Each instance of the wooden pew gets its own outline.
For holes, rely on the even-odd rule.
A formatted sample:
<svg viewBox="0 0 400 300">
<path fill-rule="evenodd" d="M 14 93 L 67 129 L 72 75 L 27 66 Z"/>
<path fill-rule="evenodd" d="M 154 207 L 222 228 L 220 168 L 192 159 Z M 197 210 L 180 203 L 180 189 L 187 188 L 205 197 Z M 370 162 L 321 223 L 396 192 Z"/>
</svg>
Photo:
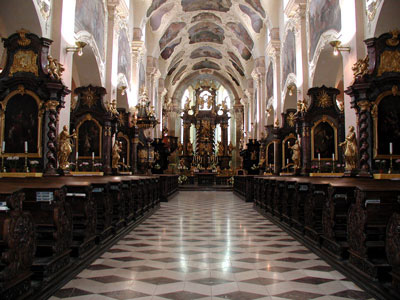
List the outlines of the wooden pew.
<svg viewBox="0 0 400 300">
<path fill-rule="evenodd" d="M 392 287 L 400 293 L 400 212 L 394 212 L 389 220 L 386 231 L 386 241 L 385 245 L 386 253 L 388 261 L 392 268 L 391 274 L 392 278 Z"/>
<path fill-rule="evenodd" d="M 12 188 L 6 187 L 0 183 L 0 202 L 2 202 L 0 206 L 0 255 L 1 259 L 0 264 L 0 299 L 18 299 L 26 298 L 32 293 L 31 284 L 32 273 L 31 269 L 36 249 L 35 227 L 32 215 L 27 211 L 23 211 L 23 203 L 25 199 L 25 192 L 19 191 L 18 187 Z"/>
<path fill-rule="evenodd" d="M 296 178 L 287 177 L 284 183 L 284 187 L 282 197 L 282 219 L 287 225 L 292 226 L 292 213 L 295 196 L 296 188 L 295 190 L 296 184 Z"/>
<path fill-rule="evenodd" d="M 160 185 L 160 201 L 164 202 L 168 201 L 168 198 L 178 191 L 178 175 L 162 174 L 159 175 Z"/>
<path fill-rule="evenodd" d="M 390 280 L 389 272 L 391 268 L 386 258 L 385 251 L 386 227 L 389 219 L 394 212 L 400 212 L 400 205 L 398 202 L 400 195 L 400 184 L 396 182 L 381 182 L 377 183 L 374 181 L 369 183 L 358 183 L 355 193 L 355 201 L 351 206 L 348 213 L 347 226 L 349 249 L 349 261 L 354 267 L 363 272 L 371 278 L 383 281 Z"/>
</svg>

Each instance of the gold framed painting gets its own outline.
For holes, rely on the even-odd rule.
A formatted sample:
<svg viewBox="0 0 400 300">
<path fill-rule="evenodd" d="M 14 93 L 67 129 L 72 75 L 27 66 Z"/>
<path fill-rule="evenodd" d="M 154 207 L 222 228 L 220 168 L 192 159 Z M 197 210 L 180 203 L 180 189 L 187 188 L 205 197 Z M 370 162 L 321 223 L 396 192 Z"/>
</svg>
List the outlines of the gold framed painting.
<svg viewBox="0 0 400 300">
<path fill-rule="evenodd" d="M 338 143 L 337 128 L 333 122 L 325 115 L 323 115 L 322 118 L 315 122 L 311 129 L 311 160 L 316 161 L 320 158 L 321 161 L 332 161 L 332 154 L 335 154 L 335 161 L 338 157 Z"/>
<path fill-rule="evenodd" d="M 79 122 L 76 127 L 77 139 L 76 151 L 79 153 L 79 159 L 92 159 L 92 153 L 94 153 L 94 159 L 102 159 L 102 131 L 103 129 L 100 123 L 90 114 L 86 114 Z"/>
</svg>

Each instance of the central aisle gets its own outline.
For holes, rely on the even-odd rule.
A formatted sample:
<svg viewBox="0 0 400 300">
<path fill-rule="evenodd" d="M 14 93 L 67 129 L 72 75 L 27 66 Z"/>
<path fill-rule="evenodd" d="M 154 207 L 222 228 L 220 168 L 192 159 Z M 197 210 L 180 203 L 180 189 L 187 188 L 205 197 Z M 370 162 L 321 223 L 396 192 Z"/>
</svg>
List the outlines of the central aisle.
<svg viewBox="0 0 400 300">
<path fill-rule="evenodd" d="M 253 210 L 252 203 L 245 203 L 230 192 L 180 192 L 174 199 L 167 203 L 162 203 L 160 209 L 151 217 L 120 241 L 60 290 L 50 299 L 171 299 L 175 300 L 198 299 L 231 299 L 235 300 L 272 299 L 370 299 L 369 295 L 364 292 L 276 226 Z"/>
</svg>

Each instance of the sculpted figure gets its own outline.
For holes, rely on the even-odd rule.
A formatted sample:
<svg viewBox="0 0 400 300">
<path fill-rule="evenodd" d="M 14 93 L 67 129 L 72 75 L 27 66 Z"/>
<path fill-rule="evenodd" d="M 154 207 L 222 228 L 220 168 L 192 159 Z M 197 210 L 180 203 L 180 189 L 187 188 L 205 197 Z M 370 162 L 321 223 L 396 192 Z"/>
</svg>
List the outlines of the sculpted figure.
<svg viewBox="0 0 400 300">
<path fill-rule="evenodd" d="M 224 147 L 222 143 L 223 142 L 218 142 L 218 156 L 223 156 L 224 154 Z"/>
<path fill-rule="evenodd" d="M 188 142 L 186 149 L 187 151 L 187 155 L 192 156 L 193 154 L 193 146 L 191 142 Z"/>
<path fill-rule="evenodd" d="M 178 146 L 177 151 L 178 151 L 178 155 L 183 155 L 183 146 L 181 142 L 178 142 Z"/>
<path fill-rule="evenodd" d="M 300 141 L 296 140 L 295 144 L 291 146 L 289 146 L 290 150 L 291 148 L 293 152 L 292 157 L 292 161 L 293 159 L 295 169 L 299 169 L 300 167 L 300 147 L 299 142 Z"/>
<path fill-rule="evenodd" d="M 74 130 L 70 136 L 67 125 L 65 125 L 62 131 L 59 135 L 58 140 L 58 154 L 59 166 L 62 170 L 66 170 L 69 168 L 69 164 L 68 159 L 72 151 L 72 147 L 71 138 L 76 138 L 77 136 Z"/>
<path fill-rule="evenodd" d="M 122 143 L 121 143 L 116 140 L 113 147 L 112 152 L 112 168 L 114 169 L 118 169 L 118 164 L 120 157 L 120 152 L 122 151 L 121 149 Z"/>
<path fill-rule="evenodd" d="M 230 142 L 228 146 L 227 152 L 228 156 L 231 156 L 233 151 L 233 147 L 234 149 L 232 142 Z"/>
<path fill-rule="evenodd" d="M 356 135 L 354 131 L 354 127 L 350 125 L 349 130 L 349 131 L 344 142 L 343 142 L 338 145 L 344 147 L 345 165 L 345 169 L 346 171 L 350 171 L 356 168 L 357 164 L 357 152 L 358 154 Z"/>
</svg>

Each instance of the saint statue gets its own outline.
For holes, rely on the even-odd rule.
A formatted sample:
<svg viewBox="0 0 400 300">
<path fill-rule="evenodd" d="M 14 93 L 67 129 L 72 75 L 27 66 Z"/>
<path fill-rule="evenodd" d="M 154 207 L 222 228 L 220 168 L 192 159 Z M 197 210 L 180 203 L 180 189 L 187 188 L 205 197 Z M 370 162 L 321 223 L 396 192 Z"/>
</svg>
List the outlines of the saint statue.
<svg viewBox="0 0 400 300">
<path fill-rule="evenodd" d="M 228 146 L 227 152 L 228 156 L 232 156 L 233 148 L 234 148 L 232 142 L 230 142 Z"/>
<path fill-rule="evenodd" d="M 120 157 L 120 152 L 123 150 L 121 149 L 122 143 L 116 140 L 112 149 L 112 169 L 118 169 L 118 164 Z"/>
<path fill-rule="evenodd" d="M 218 156 L 223 156 L 224 154 L 224 147 L 221 141 L 219 142 L 218 143 Z"/>
<path fill-rule="evenodd" d="M 294 144 L 294 145 L 288 147 L 293 151 L 292 158 L 294 164 L 294 168 L 296 169 L 299 169 L 301 167 L 300 164 L 300 159 L 301 153 L 300 155 L 301 150 L 300 147 L 299 142 L 297 139 Z"/>
<path fill-rule="evenodd" d="M 67 125 L 64 125 L 62 132 L 59 134 L 58 141 L 58 154 L 59 166 L 62 170 L 66 170 L 69 168 L 69 164 L 68 160 L 70 155 L 72 151 L 72 147 L 71 138 L 78 138 L 74 130 L 70 136 Z"/>
<path fill-rule="evenodd" d="M 191 142 L 189 141 L 186 148 L 187 152 L 187 155 L 192 156 L 193 154 L 193 146 Z"/>
<path fill-rule="evenodd" d="M 356 135 L 354 131 L 354 127 L 350 125 L 349 130 L 349 131 L 344 142 L 343 142 L 338 145 L 344 147 L 345 166 L 345 170 L 347 171 L 351 171 L 357 167 L 357 144 Z"/>
</svg>

